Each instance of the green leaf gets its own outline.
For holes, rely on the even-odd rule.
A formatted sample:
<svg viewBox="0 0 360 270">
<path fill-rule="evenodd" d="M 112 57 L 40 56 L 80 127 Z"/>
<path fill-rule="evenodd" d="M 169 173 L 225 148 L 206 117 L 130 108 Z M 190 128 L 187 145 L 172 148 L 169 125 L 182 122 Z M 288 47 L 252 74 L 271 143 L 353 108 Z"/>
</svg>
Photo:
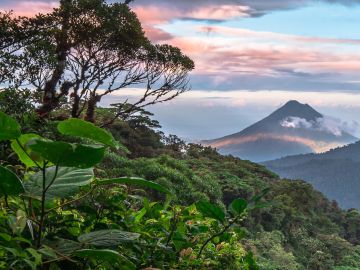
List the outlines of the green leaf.
<svg viewBox="0 0 360 270">
<path fill-rule="evenodd" d="M 242 199 L 235 199 L 230 205 L 229 207 L 230 209 L 235 215 L 239 215 L 243 214 L 245 210 L 246 210 L 248 205 L 246 200 Z"/>
<path fill-rule="evenodd" d="M 79 144 L 71 144 L 63 142 L 56 142 L 48 140 L 34 140 L 34 142 L 29 146 L 31 150 L 41 155 L 45 159 L 51 162 L 60 166 L 67 167 L 89 168 L 94 166 L 100 162 L 103 158 L 105 153 L 106 147 L 100 146 L 90 146 Z"/>
<path fill-rule="evenodd" d="M 18 176 L 10 170 L 2 166 L 0 166 L 0 196 L 3 195 L 10 196 L 14 195 L 18 195 L 24 192 L 24 187 L 22 182 Z"/>
<path fill-rule="evenodd" d="M 256 263 L 256 261 L 255 260 L 252 252 L 248 252 L 248 253 L 245 258 L 245 261 L 247 265 L 247 268 L 250 270 L 258 270 L 260 269 Z"/>
<path fill-rule="evenodd" d="M 36 265 L 40 265 L 42 260 L 42 257 L 40 253 L 36 250 L 32 248 L 27 248 L 26 251 L 31 254 L 34 258 L 35 259 L 35 263 Z"/>
<path fill-rule="evenodd" d="M 21 210 L 17 210 L 16 215 L 17 216 L 9 216 L 8 222 L 10 227 L 11 228 L 13 233 L 19 235 L 22 233 L 25 228 L 27 223 L 27 219 L 26 214 L 25 212 Z"/>
<path fill-rule="evenodd" d="M 87 138 L 105 145 L 115 148 L 119 148 L 119 144 L 113 137 L 110 133 L 105 130 L 100 128 L 89 122 L 84 121 L 80 119 L 72 118 L 59 123 L 57 129 L 58 127 L 59 132 L 65 135 L 75 136 L 85 138 Z"/>
<path fill-rule="evenodd" d="M 92 180 L 94 176 L 92 168 L 83 169 L 64 167 L 59 167 L 57 171 L 56 177 L 53 183 L 48 190 L 46 194 L 46 199 L 61 198 L 67 198 L 77 193 L 80 187 L 84 186 L 89 185 Z M 43 187 L 43 177 L 42 172 L 38 172 L 30 177 L 29 181 L 26 184 L 26 189 L 29 196 L 37 198 L 41 196 Z M 53 180 L 55 176 L 56 172 L 56 167 L 54 166 L 46 169 L 45 185 L 48 186 Z"/>
<path fill-rule="evenodd" d="M 74 149 L 71 153 L 67 153 L 61 163 L 62 166 L 71 167 L 88 168 L 93 167 L 102 161 L 103 158 L 105 154 L 106 148 L 107 147 L 97 146 L 90 146 L 79 144 L 75 144 L 77 145 L 73 145 Z"/>
<path fill-rule="evenodd" d="M 184 234 L 178 231 L 176 231 L 173 236 L 172 239 L 173 243 L 175 247 L 175 248 L 178 252 L 185 248 L 193 246 L 192 245 L 192 243 L 190 243 Z"/>
<path fill-rule="evenodd" d="M 107 247 L 112 246 L 116 246 L 122 243 L 127 242 L 131 242 L 139 238 L 140 236 L 139 234 L 118 230 L 98 230 L 100 231 L 96 231 L 81 235 L 78 239 L 80 243 L 96 246 Z"/>
<path fill-rule="evenodd" d="M 41 139 L 42 137 L 36 134 L 22 134 L 18 139 L 18 141 L 17 140 L 13 140 L 11 144 L 11 147 L 13 151 L 17 154 L 21 162 L 23 162 L 27 168 L 31 167 L 35 167 L 36 165 L 34 161 L 38 162 L 39 165 L 41 165 L 43 161 L 40 156 L 32 151 L 29 147 L 33 139 Z M 20 146 L 18 142 L 19 141 L 21 145 L 22 146 Z"/>
<path fill-rule="evenodd" d="M 56 254 L 60 254 L 64 256 L 70 256 L 76 251 L 81 249 L 82 247 L 81 243 L 79 243 L 75 241 L 61 238 L 54 238 L 56 239 L 49 240 L 45 240 L 44 243 L 43 247 L 46 247 L 46 251 L 42 250 L 43 251 L 49 255 L 51 255 L 51 253 Z M 51 251 L 53 250 L 54 252 Z"/>
<path fill-rule="evenodd" d="M 0 111 L 0 141 L 5 140 L 9 140 L 18 138 L 21 134 L 21 130 L 20 126 L 17 122 L 16 120 L 11 117 Z"/>
<path fill-rule="evenodd" d="M 225 214 L 221 208 L 210 203 L 205 201 L 201 201 L 195 204 L 198 211 L 202 213 L 203 216 L 212 218 L 217 220 L 221 222 L 224 222 L 225 218 Z"/>
<path fill-rule="evenodd" d="M 147 211 L 146 208 L 143 208 L 139 211 L 138 211 L 134 217 L 134 223 L 139 223 L 142 218 L 143 218 Z"/>
<path fill-rule="evenodd" d="M 53 258 L 58 258 L 57 254 L 56 254 L 55 250 L 50 247 L 49 247 L 46 245 L 42 245 L 42 246 L 39 250 L 38 248 L 38 252 L 45 256 L 46 258 L 50 258 L 55 259 Z"/>
<path fill-rule="evenodd" d="M 121 184 L 126 184 L 139 186 L 156 190 L 164 193 L 171 194 L 169 190 L 168 190 L 164 187 L 154 182 L 145 180 L 141 178 L 126 177 L 122 177 L 120 178 L 101 180 L 97 181 L 97 185 L 102 185 Z"/>
<path fill-rule="evenodd" d="M 83 249 L 75 252 L 73 255 L 81 258 L 88 259 L 92 259 L 101 262 L 117 263 L 121 264 L 121 269 L 136 269 L 136 266 L 130 261 L 122 255 L 119 253 L 113 250 L 105 249 L 96 250 L 92 249 Z M 126 267 L 128 268 L 123 268 Z"/>
<path fill-rule="evenodd" d="M 5 233 L 0 233 L 0 238 L 1 238 L 6 241 L 9 242 L 11 239 L 12 238 L 11 235 L 9 235 Z"/>
</svg>

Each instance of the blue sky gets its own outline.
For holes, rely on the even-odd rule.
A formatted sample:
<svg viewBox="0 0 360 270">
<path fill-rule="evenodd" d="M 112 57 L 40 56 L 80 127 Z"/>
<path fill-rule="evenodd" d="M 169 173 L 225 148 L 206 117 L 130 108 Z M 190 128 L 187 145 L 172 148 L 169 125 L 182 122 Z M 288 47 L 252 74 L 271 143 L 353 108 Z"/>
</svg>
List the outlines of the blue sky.
<svg viewBox="0 0 360 270">
<path fill-rule="evenodd" d="M 360 22 L 360 9 L 358 5 L 346 6 L 339 4 L 332 4 L 320 2 L 317 2 L 301 8 L 290 10 L 275 11 L 258 18 L 250 18 L 242 20 L 234 20 L 223 24 L 233 27 L 245 28 L 258 31 L 268 31 L 286 34 L 321 37 L 359 39 L 360 37 L 360 29 L 358 26 Z"/>
</svg>

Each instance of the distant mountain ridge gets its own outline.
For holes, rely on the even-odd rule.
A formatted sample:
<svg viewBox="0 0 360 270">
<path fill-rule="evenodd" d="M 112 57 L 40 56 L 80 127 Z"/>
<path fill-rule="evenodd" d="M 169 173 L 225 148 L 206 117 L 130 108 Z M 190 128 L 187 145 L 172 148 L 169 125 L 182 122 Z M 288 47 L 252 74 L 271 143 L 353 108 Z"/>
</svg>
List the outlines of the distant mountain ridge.
<svg viewBox="0 0 360 270">
<path fill-rule="evenodd" d="M 334 149 L 322 154 L 311 154 L 291 156 L 262 163 L 269 169 L 283 177 L 291 179 L 302 179 L 312 184 L 317 189 L 325 194 L 331 199 L 337 200 L 342 207 L 347 208 L 355 208 L 360 209 L 360 141 L 343 147 Z"/>
<path fill-rule="evenodd" d="M 319 152 L 324 152 L 333 148 L 354 142 L 358 139 L 346 132 L 337 128 L 328 128 L 324 116 L 307 104 L 302 104 L 295 100 L 291 100 L 283 106 L 275 111 L 267 117 L 237 133 L 214 140 L 201 141 L 205 145 L 209 145 L 218 149 L 221 154 L 230 154 L 245 159 L 257 162 L 274 159 L 286 156 L 300 154 Z"/>
</svg>

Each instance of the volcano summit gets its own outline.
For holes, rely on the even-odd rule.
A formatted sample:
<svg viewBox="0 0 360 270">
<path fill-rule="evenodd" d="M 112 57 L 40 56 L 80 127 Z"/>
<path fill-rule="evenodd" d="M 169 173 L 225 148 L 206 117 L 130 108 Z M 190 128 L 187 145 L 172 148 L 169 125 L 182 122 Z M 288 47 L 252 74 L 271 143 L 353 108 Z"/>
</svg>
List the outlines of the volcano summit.
<svg viewBox="0 0 360 270">
<path fill-rule="evenodd" d="M 256 162 L 277 159 L 285 156 L 309 153 L 319 153 L 327 151 L 333 148 L 352 143 L 358 140 L 344 129 L 340 120 L 325 116 L 318 112 L 307 104 L 302 104 L 292 99 L 283 106 L 275 111 L 267 117 L 237 133 L 217 139 L 212 140 L 202 141 L 202 145 L 208 145 L 217 148 L 221 154 L 228 154 Z"/>
</svg>

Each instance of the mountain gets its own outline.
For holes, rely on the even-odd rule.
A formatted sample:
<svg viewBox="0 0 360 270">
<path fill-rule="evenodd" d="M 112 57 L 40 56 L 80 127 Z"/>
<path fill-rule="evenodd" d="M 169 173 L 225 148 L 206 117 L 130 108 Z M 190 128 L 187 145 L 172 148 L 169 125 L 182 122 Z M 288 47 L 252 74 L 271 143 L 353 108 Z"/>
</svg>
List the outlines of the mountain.
<svg viewBox="0 0 360 270">
<path fill-rule="evenodd" d="M 348 209 L 353 208 L 360 209 L 360 198 L 359 194 L 360 190 L 360 141 L 356 143 L 334 149 L 322 154 L 312 154 L 292 156 L 262 163 L 268 168 L 283 177 L 291 179 L 302 179 L 312 184 L 317 189 L 322 192 L 330 198 L 338 201 L 341 206 Z"/>
<path fill-rule="evenodd" d="M 302 104 L 292 99 L 267 117 L 245 129 L 238 133 L 212 140 L 202 141 L 202 144 L 217 148 L 221 154 L 231 154 L 231 155 L 257 162 L 275 159 L 286 156 L 309 153 L 317 153 L 324 152 L 333 148 L 355 142 L 358 139 L 340 128 L 338 120 L 324 116 L 307 104 Z"/>
</svg>

